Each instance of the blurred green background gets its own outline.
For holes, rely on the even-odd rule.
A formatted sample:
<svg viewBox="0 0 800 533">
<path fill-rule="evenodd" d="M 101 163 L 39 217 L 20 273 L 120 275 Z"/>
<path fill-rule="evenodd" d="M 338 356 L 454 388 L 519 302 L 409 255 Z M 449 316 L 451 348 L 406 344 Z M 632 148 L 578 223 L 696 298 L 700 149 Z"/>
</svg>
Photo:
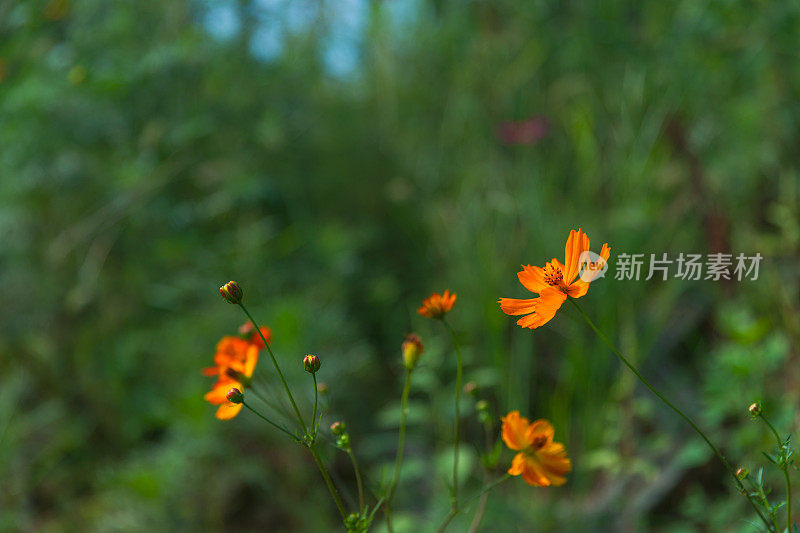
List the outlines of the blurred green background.
<svg viewBox="0 0 800 533">
<path fill-rule="evenodd" d="M 406 332 L 418 331 L 427 347 L 414 382 L 406 465 L 395 505 L 400 531 L 424 531 L 447 514 L 454 358 L 445 330 L 414 312 L 424 296 L 448 288 L 459 295 L 450 319 L 464 345 L 467 375 L 498 417 L 513 409 L 552 421 L 575 466 L 564 488 L 536 489 L 515 478 L 492 492 L 482 531 L 753 531 L 754 514 L 702 442 L 625 371 L 569 306 L 536 332 L 519 329 L 495 302 L 499 296 L 527 297 L 516 276 L 519 265 L 561 258 L 570 228 L 587 230 L 597 251 L 605 241 L 618 253 L 762 253 L 758 281 L 597 281 L 582 306 L 661 389 L 692 414 L 735 463 L 756 469 L 772 442 L 762 426 L 747 419 L 746 405 L 759 398 L 773 422 L 786 434 L 797 428 L 800 372 L 800 179 L 797 155 L 800 142 L 800 4 L 774 1 L 384 1 L 228 0 L 143 2 L 0 0 L 0 282 L 7 301 L 0 312 L 0 531 L 325 531 L 337 529 L 337 514 L 308 454 L 248 413 L 222 423 L 202 397 L 212 384 L 199 371 L 210 363 L 219 337 L 234 333 L 245 317 L 218 297 L 218 285 L 236 278 L 254 315 L 273 330 L 273 347 L 305 410 L 310 410 L 311 384 L 300 363 L 306 352 L 321 356 L 320 379 L 330 386 L 324 423 L 344 419 L 372 489 L 392 474 L 402 374 L 399 346 Z M 464 495 L 478 491 L 482 477 L 476 451 L 484 439 L 469 396 L 464 402 Z M 347 457 L 329 446 L 324 452 L 349 503 L 355 487 Z M 773 468 L 764 475 L 782 498 L 781 474 Z M 466 532 L 474 504 L 449 529 Z M 258 370 L 271 377 L 266 357 Z"/>
</svg>

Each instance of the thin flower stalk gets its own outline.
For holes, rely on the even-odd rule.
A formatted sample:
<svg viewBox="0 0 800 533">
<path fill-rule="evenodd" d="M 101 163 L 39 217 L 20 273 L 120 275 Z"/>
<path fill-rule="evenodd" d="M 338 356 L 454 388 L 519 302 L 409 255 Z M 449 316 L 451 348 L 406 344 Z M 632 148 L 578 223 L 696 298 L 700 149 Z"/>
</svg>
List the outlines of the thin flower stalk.
<svg viewBox="0 0 800 533">
<path fill-rule="evenodd" d="M 354 473 L 356 478 L 358 494 L 359 502 L 359 509 L 361 513 L 365 509 L 365 505 L 362 479 L 360 471 L 354 453 L 350 447 L 347 452 L 354 470 Z"/>
<path fill-rule="evenodd" d="M 343 520 L 346 520 L 348 514 L 337 490 L 326 468 L 323 463 L 316 447 L 316 444 L 312 442 L 308 446 L 311 453 L 324 480 Z"/>
<path fill-rule="evenodd" d="M 463 506 L 467 506 L 475 499 L 490 491 L 499 485 L 512 477 L 508 472 L 501 477 L 490 483 L 486 485 L 477 493 L 472 495 L 463 502 Z"/>
<path fill-rule="evenodd" d="M 314 400 L 312 418 L 311 424 L 312 426 L 312 432 L 313 438 L 317 438 L 316 437 L 318 430 L 317 416 L 318 406 L 318 387 L 316 377 L 316 373 L 312 373 L 313 382 L 314 388 Z"/>
<path fill-rule="evenodd" d="M 253 325 L 254 329 L 259 334 L 267 349 L 274 367 L 299 422 L 304 432 L 306 434 L 308 430 L 300 411 L 293 397 L 286 381 L 282 373 L 272 350 L 257 323 L 244 305 L 239 300 L 238 304 Z"/>
<path fill-rule="evenodd" d="M 477 533 L 483 518 L 488 502 L 489 490 L 481 493 L 477 509 L 469 528 L 468 533 Z M 486 453 L 490 455 L 492 447 L 492 424 L 488 420 L 483 424 L 485 436 Z M 490 485 L 491 468 L 484 463 L 483 482 L 484 486 Z"/>
<path fill-rule="evenodd" d="M 408 400 L 410 392 L 412 369 L 407 367 L 405 382 L 401 398 L 401 417 L 398 438 L 398 445 L 393 476 L 384 504 L 384 511 L 386 518 L 387 528 L 390 533 L 394 532 L 392 521 L 392 505 L 398 483 L 403 459 L 406 431 L 406 422 L 408 406 Z"/>
<path fill-rule="evenodd" d="M 779 466 L 783 473 L 785 478 L 787 497 L 787 529 L 792 527 L 792 505 L 791 484 L 787 466 L 785 459 Z M 765 416 L 763 412 L 759 413 L 759 418 L 769 427 L 776 439 L 778 448 L 783 454 L 783 443 L 776 429 Z"/>
<path fill-rule="evenodd" d="M 282 427 L 277 424 L 255 409 L 244 400 L 240 403 L 246 408 L 265 421 L 277 429 L 284 433 L 295 442 L 300 442 L 297 437 Z"/>
<path fill-rule="evenodd" d="M 463 359 L 459 343 L 455 332 L 446 320 L 441 318 L 442 323 L 451 335 L 457 358 L 456 382 L 455 397 L 455 416 L 454 439 L 453 476 L 453 482 L 450 512 L 442 525 L 440 526 L 439 531 L 444 531 L 449 523 L 459 513 L 458 498 L 458 489 L 459 485 L 458 476 L 459 451 L 460 431 L 460 407 L 463 373 Z"/>
<path fill-rule="evenodd" d="M 714 445 L 700 428 L 695 424 L 693 420 L 664 396 L 645 378 L 640 373 L 616 347 L 597 327 L 577 303 L 574 298 L 569 297 L 570 302 L 575 306 L 578 311 L 590 327 L 601 340 L 611 349 L 624 365 L 628 367 L 645 386 L 663 402 L 687 422 L 692 428 L 705 442 L 711 449 L 733 478 L 740 492 L 746 495 L 747 493 L 739 478 L 729 463 L 718 449 Z M 775 527 L 764 515 L 756 504 L 748 497 L 747 499 L 767 527 L 769 531 L 775 531 Z"/>
<path fill-rule="evenodd" d="M 257 332 L 267 349 L 275 369 L 291 404 L 295 414 L 301 426 L 306 438 L 305 443 L 310 451 L 343 520 L 347 519 L 347 512 L 339 494 L 327 470 L 322 461 L 313 438 L 308 429 L 286 381 L 282 373 L 269 343 L 253 317 L 242 303 L 240 295 L 238 301 L 233 301 L 241 308 L 252 324 L 255 332 Z"/>
</svg>

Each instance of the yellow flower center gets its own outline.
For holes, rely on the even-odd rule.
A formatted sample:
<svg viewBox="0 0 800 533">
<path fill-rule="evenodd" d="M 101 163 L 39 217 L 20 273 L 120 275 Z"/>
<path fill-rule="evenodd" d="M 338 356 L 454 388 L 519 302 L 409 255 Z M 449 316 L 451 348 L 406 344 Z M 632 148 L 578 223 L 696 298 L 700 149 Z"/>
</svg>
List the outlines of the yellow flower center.
<svg viewBox="0 0 800 533">
<path fill-rule="evenodd" d="M 545 282 L 552 286 L 557 286 L 562 284 L 563 280 L 563 274 L 560 268 L 555 267 L 551 264 L 547 264 L 544 268 L 544 273 L 543 278 Z"/>
</svg>

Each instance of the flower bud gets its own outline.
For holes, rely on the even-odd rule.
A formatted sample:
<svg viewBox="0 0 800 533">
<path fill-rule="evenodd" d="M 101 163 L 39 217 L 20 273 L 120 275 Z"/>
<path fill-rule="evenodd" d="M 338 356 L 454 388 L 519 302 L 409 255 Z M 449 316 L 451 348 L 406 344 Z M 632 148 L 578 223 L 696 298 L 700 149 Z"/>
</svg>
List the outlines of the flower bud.
<svg viewBox="0 0 800 533">
<path fill-rule="evenodd" d="M 762 409 L 760 403 L 756 402 L 754 402 L 749 406 L 748 410 L 752 418 L 757 418 L 761 415 L 762 411 Z"/>
<path fill-rule="evenodd" d="M 240 304 L 242 300 L 243 294 L 242 290 L 236 281 L 230 281 L 220 287 L 220 293 L 223 298 L 228 302 L 232 304 Z"/>
<path fill-rule="evenodd" d="M 320 361 L 317 355 L 309 354 L 304 357 L 303 362 L 304 369 L 308 372 L 314 374 L 319 370 L 320 366 Z"/>
<path fill-rule="evenodd" d="M 340 449 L 344 449 L 345 450 L 349 448 L 350 444 L 350 438 L 348 433 L 342 433 L 337 439 L 336 444 Z"/>
<path fill-rule="evenodd" d="M 402 350 L 405 368 L 412 371 L 415 367 L 423 351 L 423 345 L 419 337 L 415 334 L 408 334 L 402 345 Z"/>
<path fill-rule="evenodd" d="M 736 476 L 739 480 L 743 480 L 747 478 L 749 474 L 749 470 L 747 468 L 741 467 L 736 470 Z"/>
<path fill-rule="evenodd" d="M 340 421 L 335 421 L 330 427 L 331 431 L 334 435 L 338 436 L 344 433 L 346 429 L 345 430 L 345 425 L 344 423 Z"/>
<path fill-rule="evenodd" d="M 229 402 L 236 404 L 240 404 L 243 403 L 244 399 L 243 393 L 239 389 L 234 387 L 229 390 L 226 396 Z"/>
</svg>

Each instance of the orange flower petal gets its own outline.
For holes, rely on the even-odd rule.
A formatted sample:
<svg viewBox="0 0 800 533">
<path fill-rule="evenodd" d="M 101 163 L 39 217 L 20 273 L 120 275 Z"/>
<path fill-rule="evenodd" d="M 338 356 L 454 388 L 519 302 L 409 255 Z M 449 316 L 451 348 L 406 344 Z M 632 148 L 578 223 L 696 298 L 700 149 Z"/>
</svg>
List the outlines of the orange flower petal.
<svg viewBox="0 0 800 533">
<path fill-rule="evenodd" d="M 449 290 L 445 290 L 443 294 L 434 293 L 424 300 L 416 312 L 421 315 L 430 318 L 440 318 L 445 314 L 451 310 L 455 302 L 457 296 L 455 293 L 450 294 Z"/>
<path fill-rule="evenodd" d="M 518 320 L 517 324 L 522 327 L 533 329 L 540 327 L 551 320 L 566 299 L 566 295 L 554 286 L 542 291 L 539 298 L 534 299 L 534 312 Z"/>
<path fill-rule="evenodd" d="M 512 459 L 512 464 L 508 471 L 509 474 L 512 475 L 517 476 L 522 474 L 526 467 L 526 461 L 525 457 L 523 453 L 519 453 Z"/>
<path fill-rule="evenodd" d="M 529 299 L 500 298 L 498 301 L 500 303 L 502 311 L 507 314 L 512 316 L 529 314 L 535 312 L 536 308 L 536 303 L 539 298 Z"/>
<path fill-rule="evenodd" d="M 259 350 L 257 346 L 252 343 L 248 349 L 246 356 L 246 359 L 243 370 L 243 374 L 248 377 L 252 377 L 254 370 L 258 360 L 258 356 Z"/>
<path fill-rule="evenodd" d="M 573 230 L 570 233 L 565 246 L 565 259 L 564 282 L 568 285 L 574 280 L 578 273 L 579 269 L 579 258 L 582 253 L 589 249 L 590 243 L 588 236 L 579 228 L 577 231 Z"/>
<path fill-rule="evenodd" d="M 510 449 L 518 451 L 526 448 L 532 443 L 526 439 L 530 423 L 526 417 L 521 417 L 519 411 L 512 411 L 502 418 L 502 439 Z"/>
<path fill-rule="evenodd" d="M 242 408 L 242 404 L 235 404 L 227 401 L 218 408 L 215 417 L 221 420 L 226 420 L 231 419 L 237 415 Z"/>
<path fill-rule="evenodd" d="M 535 462 L 529 458 L 525 458 L 522 474 L 523 479 L 531 486 L 537 486 L 546 487 L 550 485 L 551 483 L 550 479 L 546 476 L 544 470 Z"/>
<path fill-rule="evenodd" d="M 217 405 L 227 402 L 227 393 L 231 388 L 235 387 L 243 390 L 244 388 L 241 384 L 233 380 L 227 380 L 225 381 L 219 380 L 210 391 L 204 395 L 205 400 L 212 404 Z"/>
<path fill-rule="evenodd" d="M 203 375 L 208 376 L 214 376 L 219 374 L 220 372 L 219 367 L 215 366 L 213 367 L 207 367 L 203 369 L 202 370 Z"/>
<path fill-rule="evenodd" d="M 606 242 L 601 249 L 600 258 L 597 262 L 598 264 L 592 272 L 588 273 L 584 273 L 573 283 L 566 288 L 569 295 L 574 298 L 579 298 L 586 294 L 590 284 L 603 267 L 602 262 L 607 262 L 610 256 L 610 248 Z"/>
<path fill-rule="evenodd" d="M 537 294 L 551 286 L 544 281 L 543 273 L 543 269 L 540 267 L 528 265 L 522 265 L 523 270 L 517 273 L 520 282 L 526 289 Z"/>
<path fill-rule="evenodd" d="M 526 433 L 526 441 L 532 443 L 538 438 L 544 437 L 545 439 L 544 447 L 552 442 L 554 434 L 554 427 L 546 420 L 542 419 L 538 419 L 531 424 Z"/>
</svg>

